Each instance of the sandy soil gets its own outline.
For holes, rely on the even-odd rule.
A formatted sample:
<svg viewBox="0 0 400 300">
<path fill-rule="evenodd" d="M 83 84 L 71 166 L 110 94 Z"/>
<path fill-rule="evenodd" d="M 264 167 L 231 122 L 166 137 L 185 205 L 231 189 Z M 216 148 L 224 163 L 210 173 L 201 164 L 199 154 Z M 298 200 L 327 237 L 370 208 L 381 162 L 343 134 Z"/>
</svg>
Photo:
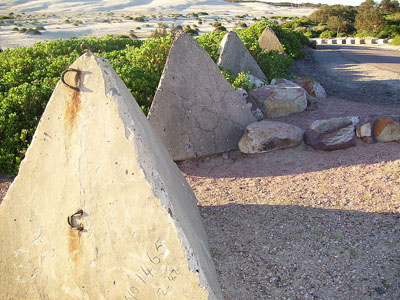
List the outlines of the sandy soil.
<svg viewBox="0 0 400 300">
<path fill-rule="evenodd" d="M 213 23 L 218 20 L 229 30 L 233 29 L 237 23 L 242 22 L 251 25 L 263 16 L 301 16 L 310 14 L 316 9 L 288 8 L 275 6 L 263 3 L 231 3 L 220 0 L 213 0 L 202 2 L 191 0 L 184 0 L 170 1 L 164 0 L 142 1 L 129 1 L 117 0 L 113 1 L 101 0 L 86 2 L 84 8 L 82 2 L 72 0 L 68 1 L 55 0 L 51 1 L 38 0 L 39 1 L 31 1 L 11 0 L 6 3 L 0 3 L 1 15 L 13 12 L 16 18 L 11 22 L 6 20 L 0 23 L 0 48 L 10 48 L 30 46 L 36 42 L 44 40 L 65 39 L 73 37 L 94 36 L 100 37 L 109 34 L 126 34 L 133 29 L 138 37 L 148 37 L 160 22 L 171 27 L 178 25 L 185 26 L 197 26 L 200 34 L 214 30 Z M 41 31 L 41 35 L 35 35 L 20 33 L 12 29 L 19 28 L 34 28 L 41 25 L 46 29 Z M 146 16 L 146 22 L 138 22 L 133 19 L 139 16 Z M 192 16 L 193 12 L 205 12 L 209 15 Z"/>
<path fill-rule="evenodd" d="M 369 145 L 359 142 L 355 148 L 330 152 L 317 151 L 304 145 L 290 149 L 255 155 L 245 155 L 238 152 L 231 152 L 228 160 L 218 156 L 178 164 L 196 194 L 209 238 L 211 250 L 226 299 L 399 299 L 400 295 L 400 146 L 398 142 Z M 351 102 L 336 98 L 329 98 L 322 101 L 317 110 L 293 115 L 280 120 L 306 128 L 314 119 L 356 115 L 365 116 L 375 113 L 392 114 L 394 109 Z"/>
</svg>

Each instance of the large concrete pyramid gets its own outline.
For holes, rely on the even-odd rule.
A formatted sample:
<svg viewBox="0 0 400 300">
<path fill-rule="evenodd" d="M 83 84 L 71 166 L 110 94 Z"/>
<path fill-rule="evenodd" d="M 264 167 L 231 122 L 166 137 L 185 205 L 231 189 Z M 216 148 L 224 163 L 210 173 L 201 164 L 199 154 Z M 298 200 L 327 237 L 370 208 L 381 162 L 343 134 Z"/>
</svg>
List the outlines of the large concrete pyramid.
<svg viewBox="0 0 400 300">
<path fill-rule="evenodd" d="M 0 208 L 0 299 L 30 300 L 113 299 L 151 300 L 160 299 L 222 299 L 213 263 L 209 253 L 207 239 L 196 204 L 196 198 L 184 178 L 124 84 L 118 77 L 108 62 L 91 54 L 85 54 L 76 61 L 65 75 L 64 83 L 59 82 L 45 110 L 19 172 Z"/>
<path fill-rule="evenodd" d="M 181 32 L 174 42 L 169 54 L 165 68 L 148 117 L 150 122 L 166 146 L 174 160 L 181 160 L 228 151 L 233 149 L 237 149 L 239 141 L 248 124 L 255 121 L 250 111 L 232 87 L 221 74 L 219 69 L 206 52 L 193 38 Z"/>
<path fill-rule="evenodd" d="M 221 43 L 220 47 L 218 51 L 220 55 L 217 64 L 225 69 L 231 70 L 234 75 L 236 76 L 241 72 L 247 73 L 250 72 L 250 74 L 262 80 L 266 80 L 266 77 L 257 63 L 246 47 L 235 32 L 231 31 L 225 35 Z"/>
<path fill-rule="evenodd" d="M 266 28 L 265 28 L 258 40 L 260 46 L 264 51 L 275 50 L 279 50 L 283 47 L 275 33 L 272 28 L 268 27 Z"/>
</svg>

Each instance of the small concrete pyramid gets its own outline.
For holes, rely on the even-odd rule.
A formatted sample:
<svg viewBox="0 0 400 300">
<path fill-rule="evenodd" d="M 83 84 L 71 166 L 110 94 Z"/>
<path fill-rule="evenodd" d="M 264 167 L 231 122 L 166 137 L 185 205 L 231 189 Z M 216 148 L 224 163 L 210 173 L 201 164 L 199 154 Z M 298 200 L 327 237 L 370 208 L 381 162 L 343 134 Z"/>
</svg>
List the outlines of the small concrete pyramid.
<svg viewBox="0 0 400 300">
<path fill-rule="evenodd" d="M 283 47 L 275 33 L 272 28 L 268 27 L 266 27 L 260 37 L 258 41 L 260 46 L 263 50 L 264 51 L 275 50 L 279 50 Z"/>
<path fill-rule="evenodd" d="M 185 33 L 181 33 L 175 40 L 171 49 L 155 96 L 148 117 L 149 121 L 163 141 L 174 160 L 182 160 L 229 151 L 238 148 L 238 143 L 245 130 L 247 125 L 255 121 L 249 109 L 245 106 L 245 102 L 241 100 L 237 93 L 222 75 L 219 69 L 206 52 L 194 39 Z"/>
<path fill-rule="evenodd" d="M 124 84 L 106 60 L 87 53 L 79 58 L 64 75 L 64 82 L 58 83 L 42 117 L 18 174 L 0 207 L 0 299 L 40 300 L 45 299 L 69 300 L 74 299 L 130 299 L 134 300 L 175 299 L 222 299 L 213 263 L 209 253 L 207 239 L 198 210 L 195 196 L 184 178 Z"/>
<path fill-rule="evenodd" d="M 236 77 L 240 72 L 249 73 L 256 77 L 261 80 L 265 80 L 267 78 L 257 63 L 246 47 L 236 33 L 232 31 L 225 35 L 221 43 L 220 47 L 218 51 L 220 55 L 217 64 L 227 70 L 231 70 Z"/>
</svg>

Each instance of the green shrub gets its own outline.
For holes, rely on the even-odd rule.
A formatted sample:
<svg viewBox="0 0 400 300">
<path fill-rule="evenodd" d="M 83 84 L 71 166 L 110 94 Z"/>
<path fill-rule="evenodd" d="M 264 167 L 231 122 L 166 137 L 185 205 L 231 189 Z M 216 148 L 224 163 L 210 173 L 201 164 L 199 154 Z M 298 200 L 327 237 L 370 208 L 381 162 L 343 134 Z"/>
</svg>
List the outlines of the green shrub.
<svg viewBox="0 0 400 300">
<path fill-rule="evenodd" d="M 186 25 L 183 31 L 188 34 L 192 36 L 197 36 L 199 32 L 200 31 L 196 28 L 191 28 L 190 25 Z"/>
<path fill-rule="evenodd" d="M 219 46 L 225 34 L 225 32 L 214 31 L 214 32 L 204 34 L 198 38 L 197 37 L 197 42 L 205 49 L 212 59 L 216 62 L 218 58 L 218 52 Z"/>
<path fill-rule="evenodd" d="M 330 30 L 327 30 L 325 31 L 320 34 L 320 38 L 330 38 L 335 37 L 336 33 Z"/>
<path fill-rule="evenodd" d="M 236 89 L 242 88 L 248 91 L 252 88 L 254 87 L 250 86 L 250 80 L 246 73 L 242 72 L 240 72 L 236 78 L 234 80 L 232 84 L 235 90 Z"/>
<path fill-rule="evenodd" d="M 225 32 L 227 31 L 226 27 L 222 26 L 218 26 L 218 27 L 214 29 L 214 31 Z"/>
<path fill-rule="evenodd" d="M 400 35 L 396 36 L 395 36 L 392 41 L 391 44 L 394 45 L 400 46 Z"/>
<path fill-rule="evenodd" d="M 33 28 L 28 28 L 30 29 L 27 29 L 25 33 L 28 34 L 39 35 L 42 33 L 38 30 Z"/>
<path fill-rule="evenodd" d="M 133 20 L 137 22 L 146 22 L 147 21 L 145 16 L 138 16 L 133 19 Z"/>
</svg>

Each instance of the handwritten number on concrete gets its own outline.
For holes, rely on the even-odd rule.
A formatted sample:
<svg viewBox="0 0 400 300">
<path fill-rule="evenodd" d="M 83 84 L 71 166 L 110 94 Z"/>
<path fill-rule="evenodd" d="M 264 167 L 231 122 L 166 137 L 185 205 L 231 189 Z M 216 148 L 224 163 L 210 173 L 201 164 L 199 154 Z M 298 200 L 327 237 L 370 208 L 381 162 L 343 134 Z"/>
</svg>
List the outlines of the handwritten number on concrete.
<svg viewBox="0 0 400 300">
<path fill-rule="evenodd" d="M 147 252 L 147 255 L 151 263 L 155 264 L 159 264 L 161 261 L 161 259 L 157 256 L 156 256 L 152 258 L 151 258 L 149 254 Z"/>
<path fill-rule="evenodd" d="M 164 295 L 165 297 L 167 295 L 167 291 L 169 288 L 168 286 L 165 292 L 162 288 L 158 288 L 157 293 L 160 293 Z"/>
<path fill-rule="evenodd" d="M 128 300 L 139 300 L 134 296 L 136 295 L 140 292 L 139 291 L 137 288 L 133 287 L 131 287 L 128 291 L 129 296 L 125 296 L 125 299 Z"/>
</svg>

